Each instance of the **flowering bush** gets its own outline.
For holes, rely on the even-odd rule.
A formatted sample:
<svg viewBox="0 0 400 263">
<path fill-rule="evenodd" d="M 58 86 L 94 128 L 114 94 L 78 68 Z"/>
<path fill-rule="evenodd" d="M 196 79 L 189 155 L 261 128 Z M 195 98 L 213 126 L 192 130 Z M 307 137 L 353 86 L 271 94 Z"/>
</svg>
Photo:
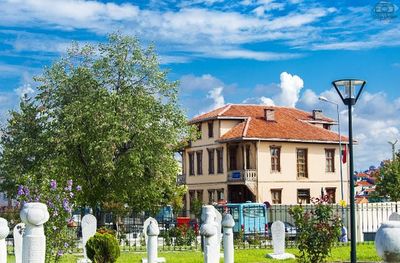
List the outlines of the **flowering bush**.
<svg viewBox="0 0 400 263">
<path fill-rule="evenodd" d="M 46 262 L 57 262 L 64 253 L 70 252 L 76 239 L 75 231 L 67 227 L 72 224 L 72 212 L 75 207 L 76 195 L 81 191 L 81 187 L 79 185 L 74 187 L 72 180 L 67 180 L 65 186 L 59 186 L 56 180 L 51 180 L 43 183 L 41 187 L 30 187 L 22 185 L 18 186 L 17 199 L 21 206 L 21 209 L 26 202 L 39 202 L 44 203 L 47 205 L 50 216 L 50 218 L 48 222 L 44 224 L 44 229 L 46 237 Z"/>
<path fill-rule="evenodd" d="M 307 263 L 324 262 L 329 254 L 333 246 L 338 240 L 340 236 L 342 224 L 340 218 L 333 213 L 332 206 L 328 205 L 329 196 L 325 196 L 321 198 L 313 198 L 311 202 L 315 205 L 311 211 L 305 211 L 302 206 L 296 206 L 291 209 L 290 213 L 294 219 L 299 232 L 297 243 L 298 248 L 300 251 L 300 255 L 299 262 Z"/>
</svg>

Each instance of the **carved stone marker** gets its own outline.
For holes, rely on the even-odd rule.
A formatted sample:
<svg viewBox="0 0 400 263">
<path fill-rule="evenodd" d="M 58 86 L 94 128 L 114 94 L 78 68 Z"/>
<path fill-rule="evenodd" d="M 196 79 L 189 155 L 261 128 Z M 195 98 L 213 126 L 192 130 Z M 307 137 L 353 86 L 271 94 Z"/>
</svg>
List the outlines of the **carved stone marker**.
<svg viewBox="0 0 400 263">
<path fill-rule="evenodd" d="M 271 228 L 272 234 L 272 241 L 274 253 L 271 253 L 266 256 L 270 257 L 270 258 L 283 260 L 284 259 L 295 258 L 295 256 L 291 254 L 287 253 L 285 253 L 285 225 L 282 221 L 277 221 L 272 224 Z"/>
<path fill-rule="evenodd" d="M 13 230 L 14 246 L 15 263 L 22 263 L 22 248 L 23 242 L 22 244 L 22 239 L 25 227 L 25 225 L 24 223 L 20 223 L 16 225 Z"/>
<path fill-rule="evenodd" d="M 49 218 L 49 214 L 46 205 L 42 203 L 37 202 L 25 203 L 20 213 L 21 220 L 25 223 L 25 230 L 23 234 L 22 263 L 44 263 L 45 261 L 46 242 L 46 238 L 44 234 L 44 229 L 43 224 L 47 222 Z"/>
<path fill-rule="evenodd" d="M 220 257 L 220 250 L 219 252 L 220 244 L 220 240 L 218 236 L 218 231 L 219 227 L 217 222 L 217 218 L 214 207 L 210 205 L 202 206 L 202 218 L 204 219 L 204 223 L 201 225 L 200 232 L 203 237 L 204 235 L 204 263 L 219 263 Z"/>
<path fill-rule="evenodd" d="M 395 212 L 393 212 L 389 217 L 389 221 L 400 221 L 400 214 L 399 214 Z"/>
<path fill-rule="evenodd" d="M 147 258 L 142 258 L 142 263 L 157 263 L 166 262 L 165 258 L 161 257 L 162 258 L 158 258 L 158 236 L 160 232 L 159 230 L 158 223 L 154 218 L 150 217 L 149 218 L 145 220 L 144 225 L 143 233 L 145 234 L 146 242 L 147 254 Z"/>
<path fill-rule="evenodd" d="M 82 229 L 82 233 L 83 251 L 84 259 L 80 259 L 79 262 L 92 262 L 87 258 L 86 245 L 87 241 L 93 236 L 96 234 L 97 226 L 97 221 L 96 217 L 90 214 L 86 214 L 82 219 L 81 224 Z"/>
<path fill-rule="evenodd" d="M 216 215 L 215 220 L 216 225 L 217 223 L 217 233 L 218 241 L 219 241 L 217 245 L 217 251 L 221 252 L 221 248 L 222 234 L 222 216 L 220 212 L 214 207 L 215 215 Z M 220 255 L 223 256 L 224 254 Z"/>
<path fill-rule="evenodd" d="M 148 238 L 147 231 L 147 229 L 151 222 L 152 223 L 158 226 L 158 224 L 157 220 L 152 217 L 150 217 L 146 219 L 143 224 L 143 234 L 145 238 L 145 241 L 147 247 Z"/>
<path fill-rule="evenodd" d="M 0 263 L 6 263 L 7 261 L 7 251 L 5 239 L 8 235 L 9 233 L 9 229 L 7 220 L 3 218 L 0 218 Z"/>
<path fill-rule="evenodd" d="M 234 263 L 234 251 L 233 228 L 235 224 L 235 223 L 231 214 L 225 214 L 222 223 L 224 235 L 223 233 L 224 256 L 224 263 Z"/>
</svg>

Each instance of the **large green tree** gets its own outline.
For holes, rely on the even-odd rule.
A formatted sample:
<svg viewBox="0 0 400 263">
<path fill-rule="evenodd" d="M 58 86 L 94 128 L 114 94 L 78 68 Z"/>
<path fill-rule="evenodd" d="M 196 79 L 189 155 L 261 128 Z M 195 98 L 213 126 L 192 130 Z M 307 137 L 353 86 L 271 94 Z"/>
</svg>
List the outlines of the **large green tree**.
<svg viewBox="0 0 400 263">
<path fill-rule="evenodd" d="M 82 185 L 82 203 L 92 207 L 101 206 L 108 202 L 127 204 L 134 210 L 154 210 L 158 206 L 168 203 L 175 198 L 178 165 L 173 155 L 184 138 L 191 134 L 184 114 L 180 108 L 177 99 L 177 83 L 168 81 L 166 71 L 161 70 L 153 47 L 143 49 L 137 39 L 119 34 L 111 34 L 106 44 L 81 46 L 73 45 L 67 56 L 54 63 L 51 67 L 44 69 L 43 74 L 35 79 L 39 84 L 38 93 L 33 102 L 28 103 L 37 114 L 28 115 L 39 125 L 38 134 L 30 130 L 25 135 L 19 130 L 18 125 L 30 126 L 25 117 L 18 117 L 28 113 L 21 107 L 21 113 L 12 113 L 6 132 L 6 140 L 2 140 L 3 152 L 1 161 L 4 176 L 8 185 L 14 185 L 24 179 L 20 176 L 28 173 L 30 177 L 39 178 L 44 175 L 61 178 L 73 178 L 76 184 Z M 29 160 L 30 151 L 34 152 L 39 158 L 32 164 L 34 168 L 15 170 L 10 163 L 14 159 L 20 167 L 24 161 Z M 26 144 L 24 155 L 20 159 L 14 149 Z M 10 129 L 15 129 L 20 139 L 19 145 L 7 146 L 9 142 L 18 141 Z"/>
<path fill-rule="evenodd" d="M 381 197 L 389 199 L 394 202 L 400 201 L 400 159 L 398 156 L 393 160 L 389 160 L 383 162 L 380 169 L 376 173 L 377 179 L 375 183 L 376 184 L 375 191 L 375 197 Z"/>
</svg>

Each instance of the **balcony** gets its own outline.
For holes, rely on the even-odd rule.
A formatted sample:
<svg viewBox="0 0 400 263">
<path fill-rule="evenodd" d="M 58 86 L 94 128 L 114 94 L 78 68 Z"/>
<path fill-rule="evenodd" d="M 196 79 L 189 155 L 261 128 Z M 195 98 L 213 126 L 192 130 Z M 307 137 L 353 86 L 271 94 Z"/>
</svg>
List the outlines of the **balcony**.
<svg viewBox="0 0 400 263">
<path fill-rule="evenodd" d="M 257 180 L 257 173 L 255 169 L 248 169 L 244 170 L 233 170 L 228 172 L 228 182 L 256 182 Z"/>
</svg>

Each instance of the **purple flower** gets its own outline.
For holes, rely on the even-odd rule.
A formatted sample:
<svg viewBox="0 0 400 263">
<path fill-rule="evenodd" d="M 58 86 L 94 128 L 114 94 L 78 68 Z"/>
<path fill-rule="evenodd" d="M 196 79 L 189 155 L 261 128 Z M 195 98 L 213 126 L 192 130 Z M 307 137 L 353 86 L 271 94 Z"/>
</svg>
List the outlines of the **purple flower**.
<svg viewBox="0 0 400 263">
<path fill-rule="evenodd" d="M 22 189 L 24 188 L 21 184 L 20 186 L 19 184 L 18 189 L 17 195 L 20 196 L 25 194 L 24 190 Z"/>
<path fill-rule="evenodd" d="M 47 202 L 47 203 L 50 208 L 54 208 L 54 204 L 50 201 Z"/>
<path fill-rule="evenodd" d="M 69 245 L 66 241 L 64 244 L 65 249 L 66 248 L 70 247 L 69 246 Z"/>
<path fill-rule="evenodd" d="M 69 194 L 72 199 L 74 197 L 74 193 L 72 192 L 69 193 Z"/>
<path fill-rule="evenodd" d="M 63 199 L 63 203 L 62 205 L 65 211 L 67 212 L 71 212 L 71 207 L 70 209 L 69 201 L 65 198 Z"/>
<path fill-rule="evenodd" d="M 81 191 L 82 189 L 82 188 L 79 184 L 76 188 L 77 191 Z"/>
<path fill-rule="evenodd" d="M 57 253 L 57 256 L 62 256 L 63 254 L 63 250 L 59 250 Z"/>
<path fill-rule="evenodd" d="M 57 184 L 56 180 L 52 179 L 50 183 L 50 186 L 52 190 L 55 190 L 57 188 Z"/>
<path fill-rule="evenodd" d="M 40 200 L 40 195 L 36 196 L 34 200 L 36 201 L 34 202 L 39 202 Z"/>
<path fill-rule="evenodd" d="M 23 190 L 26 196 L 29 196 L 30 192 L 28 188 L 28 187 L 25 186 L 24 185 Z"/>
</svg>

